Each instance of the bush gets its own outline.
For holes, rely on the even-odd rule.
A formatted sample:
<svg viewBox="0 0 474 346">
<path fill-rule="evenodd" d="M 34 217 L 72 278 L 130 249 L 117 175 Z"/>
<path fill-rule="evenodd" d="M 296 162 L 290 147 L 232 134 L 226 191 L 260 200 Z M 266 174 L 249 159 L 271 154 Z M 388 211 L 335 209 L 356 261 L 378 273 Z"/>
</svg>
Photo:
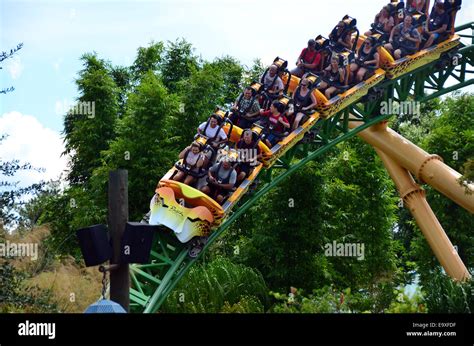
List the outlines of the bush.
<svg viewBox="0 0 474 346">
<path fill-rule="evenodd" d="M 352 299 L 350 289 L 339 291 L 331 286 L 326 286 L 326 287 L 313 291 L 313 293 L 306 297 L 304 296 L 304 292 L 293 288 L 291 293 L 288 296 L 280 293 L 271 292 L 270 294 L 276 299 L 277 303 L 271 307 L 270 312 L 279 313 L 347 313 L 352 312 L 349 306 L 350 302 Z"/>
<path fill-rule="evenodd" d="M 260 273 L 253 269 L 245 266 L 232 263 L 229 259 L 218 258 L 205 265 L 197 265 L 192 268 L 169 296 L 163 305 L 162 312 L 177 313 L 208 313 L 231 312 L 263 312 L 266 303 L 268 290 L 264 281 Z"/>
<path fill-rule="evenodd" d="M 411 297 L 407 295 L 403 289 L 396 290 L 396 297 L 392 302 L 390 306 L 385 312 L 390 313 L 423 313 L 427 312 L 423 297 L 418 288 L 415 292 Z"/>
<path fill-rule="evenodd" d="M 0 313 L 19 313 L 17 312 L 33 313 L 58 312 L 58 307 L 51 300 L 51 290 L 41 290 L 37 287 L 24 287 L 23 283 L 27 276 L 25 273 L 16 270 L 7 260 L 0 265 Z"/>
<path fill-rule="evenodd" d="M 472 313 L 474 310 L 474 282 L 472 279 L 464 283 L 455 282 L 449 277 L 437 270 L 432 275 L 431 280 L 427 282 L 423 288 L 425 295 L 425 300 L 429 313 Z"/>
</svg>

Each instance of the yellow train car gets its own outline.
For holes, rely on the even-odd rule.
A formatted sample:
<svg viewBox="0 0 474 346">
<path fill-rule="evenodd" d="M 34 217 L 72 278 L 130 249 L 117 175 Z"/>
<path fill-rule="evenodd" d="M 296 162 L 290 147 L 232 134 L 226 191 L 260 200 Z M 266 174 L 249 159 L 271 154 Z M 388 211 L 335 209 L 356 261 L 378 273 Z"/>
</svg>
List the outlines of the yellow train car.
<svg viewBox="0 0 474 346">
<path fill-rule="evenodd" d="M 384 47 L 380 47 L 379 51 L 381 63 L 381 68 L 386 71 L 387 78 L 391 79 L 395 79 L 416 69 L 439 59 L 442 54 L 454 48 L 460 44 L 460 37 L 457 35 L 453 35 L 448 39 L 438 44 L 418 52 L 412 55 L 409 55 L 398 60 L 395 60 L 389 52 Z"/>
<path fill-rule="evenodd" d="M 318 112 L 314 112 L 309 118 L 309 119 L 275 145 L 271 148 L 270 155 L 263 155 L 263 163 L 266 168 L 270 167 L 291 148 L 303 139 L 304 135 L 308 132 L 321 116 Z"/>
<path fill-rule="evenodd" d="M 315 112 L 309 116 L 308 120 L 301 124 L 298 128 L 291 132 L 271 148 L 270 148 L 260 140 L 259 147 L 262 153 L 262 162 L 264 167 L 267 168 L 271 167 L 275 162 L 278 159 L 282 156 L 292 147 L 297 143 L 298 143 L 317 121 L 320 117 L 319 112 Z M 230 125 L 226 124 L 223 128 L 228 136 L 230 141 L 234 143 L 237 143 L 241 136 L 244 130 L 234 125 L 231 132 L 229 135 Z"/>
<path fill-rule="evenodd" d="M 248 177 L 244 179 L 231 195 L 227 199 L 222 206 L 213 199 L 199 190 L 195 188 L 179 182 L 171 180 L 172 176 L 176 173 L 176 168 L 171 168 L 159 182 L 154 195 L 150 203 L 150 224 L 158 224 L 163 225 L 173 230 L 180 241 L 184 243 L 195 237 L 204 236 L 209 236 L 212 230 L 218 227 L 236 204 L 243 197 L 257 177 L 264 165 L 260 163 L 256 166 Z"/>
<path fill-rule="evenodd" d="M 193 238 L 199 236 L 208 236 L 214 224 L 220 220 L 224 215 L 222 208 L 215 202 L 200 191 L 182 183 L 162 180 L 159 185 L 150 203 L 150 216 L 149 223 L 156 225 L 163 225 L 173 230 L 179 240 L 183 243 L 190 241 Z M 219 211 L 220 216 L 219 219 L 210 211 L 214 209 L 214 212 Z M 208 206 L 215 203 L 214 208 Z"/>
<path fill-rule="evenodd" d="M 317 110 L 321 118 L 326 119 L 332 116 L 358 100 L 367 94 L 369 90 L 384 80 L 386 73 L 383 69 L 380 68 L 375 70 L 373 75 L 366 80 L 359 83 L 342 93 L 333 97 L 329 101 L 323 93 L 316 89 L 312 91 L 318 101 Z M 300 78 L 295 76 L 291 76 L 288 89 L 288 93 L 293 93 L 300 82 Z M 282 79 L 285 84 L 288 80 L 289 74 L 287 73 L 282 75 Z"/>
</svg>

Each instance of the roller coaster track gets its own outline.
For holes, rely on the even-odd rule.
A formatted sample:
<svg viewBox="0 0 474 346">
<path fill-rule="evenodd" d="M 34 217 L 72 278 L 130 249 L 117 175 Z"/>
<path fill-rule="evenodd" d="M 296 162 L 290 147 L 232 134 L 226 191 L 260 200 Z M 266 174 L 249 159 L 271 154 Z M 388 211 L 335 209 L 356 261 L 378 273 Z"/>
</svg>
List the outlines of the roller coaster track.
<svg viewBox="0 0 474 346">
<path fill-rule="evenodd" d="M 270 168 L 261 172 L 259 176 L 261 187 L 253 193 L 248 192 L 219 227 L 212 232 L 203 250 L 196 259 L 188 257 L 187 250 L 176 238 L 171 231 L 163 229 L 156 233 L 151 253 L 152 263 L 141 265 L 132 265 L 130 269 L 132 286 L 130 290 L 131 312 L 153 313 L 157 311 L 177 284 L 191 267 L 232 223 L 242 215 L 264 195 L 307 163 L 330 151 L 336 145 L 357 135 L 362 131 L 367 129 L 390 118 L 392 115 L 378 115 L 381 102 L 390 100 L 401 101 L 409 99 L 424 102 L 462 88 L 474 84 L 472 76 L 474 72 L 474 21 L 456 28 L 456 33 L 464 40 L 469 39 L 469 43 L 461 43 L 456 50 L 443 54 L 441 58 L 396 79 L 387 79 L 378 85 L 366 96 L 331 117 L 317 122 L 313 129 L 317 129 L 318 136 L 314 142 L 295 145 Z M 349 126 L 351 122 L 356 122 L 358 126 Z"/>
</svg>

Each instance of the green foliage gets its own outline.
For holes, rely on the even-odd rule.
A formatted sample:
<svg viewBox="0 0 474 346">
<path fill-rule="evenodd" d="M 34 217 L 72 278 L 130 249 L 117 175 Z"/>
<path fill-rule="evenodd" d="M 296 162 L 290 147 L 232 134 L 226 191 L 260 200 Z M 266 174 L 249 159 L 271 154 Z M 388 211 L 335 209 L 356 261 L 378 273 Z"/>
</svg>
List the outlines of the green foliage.
<svg viewBox="0 0 474 346">
<path fill-rule="evenodd" d="M 138 82 L 144 75 L 150 71 L 157 72 L 159 69 L 163 60 L 164 44 L 161 42 L 156 43 L 152 41 L 147 47 L 139 47 L 137 52 L 137 56 L 134 62 L 131 67 L 131 73 L 135 82 Z"/>
<path fill-rule="evenodd" d="M 126 104 L 129 93 L 132 87 L 132 83 L 133 75 L 130 68 L 122 66 L 110 66 L 110 72 L 111 76 L 119 91 L 118 98 L 118 113 L 117 115 L 120 119 L 124 115 L 126 108 Z"/>
<path fill-rule="evenodd" d="M 224 258 L 218 258 L 207 264 L 193 266 L 183 279 L 169 296 L 161 308 L 163 312 L 209 313 L 226 312 L 263 312 L 267 297 L 267 288 L 260 273 L 254 269 L 233 263 L 229 260 Z"/>
<path fill-rule="evenodd" d="M 4 161 L 0 157 L 0 225 L 10 226 L 14 225 L 20 219 L 17 213 L 24 205 L 23 197 L 37 193 L 43 189 L 45 183 L 41 181 L 32 185 L 23 187 L 18 186 L 19 182 L 11 179 L 18 173 L 24 171 L 43 171 L 42 169 L 34 168 L 28 163 L 22 163 L 18 160 Z M 7 136 L 0 134 L 0 145 Z"/>
<path fill-rule="evenodd" d="M 94 169 L 100 166 L 100 152 L 107 149 L 110 141 L 115 137 L 115 124 L 119 110 L 119 96 L 120 92 L 112 77 L 105 61 L 100 59 L 94 54 L 84 54 L 81 59 L 85 68 L 79 72 L 79 77 L 76 82 L 80 95 L 78 102 L 95 102 L 94 114 L 86 114 L 83 110 L 68 112 L 64 120 L 65 152 L 70 158 L 68 180 L 70 184 L 75 185 L 84 183 L 88 181 Z"/>
<path fill-rule="evenodd" d="M 419 289 L 416 289 L 412 296 L 410 296 L 406 293 L 404 288 L 396 290 L 396 296 L 391 303 L 389 308 L 384 312 L 389 313 L 421 313 L 426 312 L 426 307 L 424 302 L 424 298 L 421 293 Z"/>
<path fill-rule="evenodd" d="M 468 158 L 461 169 L 461 173 L 463 173 L 463 176 L 460 182 L 461 183 L 464 181 L 468 183 L 469 184 L 474 184 L 474 159 Z"/>
<path fill-rule="evenodd" d="M 58 312 L 58 307 L 51 300 L 51 292 L 47 291 L 42 291 L 37 287 L 24 287 L 23 282 L 27 276 L 25 272 L 16 270 L 7 260 L 0 264 L 0 313 L 35 313 Z"/>
<path fill-rule="evenodd" d="M 287 180 L 269 194 L 248 213 L 243 222 L 236 225 L 250 236 L 239 245 L 241 249 L 239 254 L 235 255 L 237 260 L 257 269 L 264 275 L 265 280 L 272 289 L 284 289 L 290 286 L 295 286 L 307 289 L 314 287 L 322 279 L 324 274 L 319 270 L 315 256 L 324 241 L 321 231 L 323 210 L 319 207 L 323 192 L 316 187 L 321 186 L 322 179 L 315 169 L 316 164 L 310 164 L 292 176 L 291 180 Z"/>
<path fill-rule="evenodd" d="M 231 305 L 228 301 L 225 301 L 221 311 L 223 313 L 264 313 L 264 307 L 260 301 L 257 298 L 244 296 L 239 301 L 239 302 Z"/>
<path fill-rule="evenodd" d="M 184 79 L 175 85 L 179 95 L 181 95 L 181 100 L 185 110 L 180 114 L 175 126 L 175 135 L 179 137 L 179 146 L 183 147 L 189 144 L 192 140 L 197 131 L 200 122 L 206 121 L 211 114 L 215 111 L 216 105 L 223 104 L 224 100 L 223 89 L 224 77 L 222 72 L 218 66 L 212 63 L 205 63 L 201 69 L 193 68 L 188 79 Z"/>
<path fill-rule="evenodd" d="M 43 214 L 45 210 L 46 205 L 50 199 L 56 197 L 60 192 L 59 181 L 50 181 L 45 184 L 43 188 L 39 191 L 19 209 L 19 213 L 20 221 L 18 226 L 17 231 L 23 232 L 31 230 L 37 225 L 40 218 Z"/>
<path fill-rule="evenodd" d="M 179 110 L 179 98 L 173 94 L 169 94 L 160 79 L 150 71 L 145 74 L 140 83 L 136 88 L 135 92 L 129 95 L 127 111 L 124 117 L 119 121 L 117 129 L 118 138 L 110 143 L 109 148 L 102 153 L 102 167 L 98 168 L 94 173 L 93 181 L 100 186 L 106 186 L 109 171 L 120 168 L 129 170 L 129 206 L 131 219 L 141 219 L 149 203 L 153 189 L 156 185 L 158 179 L 172 166 L 177 155 L 177 148 L 172 139 L 173 130 L 172 125 L 176 120 Z"/>
<path fill-rule="evenodd" d="M 223 245 L 230 243 L 239 247 L 239 254 L 234 253 L 236 260 L 259 270 L 272 290 L 281 291 L 293 286 L 309 291 L 333 284 L 336 288 L 343 289 L 361 290 L 360 299 L 371 300 L 363 310 L 382 311 L 389 306 L 395 285 L 400 280 L 397 268 L 398 262 L 392 236 L 392 226 L 395 221 L 396 205 L 393 185 L 371 148 L 355 139 L 338 147 L 335 154 L 317 163 L 310 163 L 268 194 L 241 219 L 224 239 Z M 332 244 L 333 240 L 339 243 L 355 243 L 364 244 L 365 252 L 363 261 L 350 257 L 330 257 L 325 254 L 325 244 Z"/>
<path fill-rule="evenodd" d="M 246 69 L 245 74 L 244 83 L 245 85 L 249 85 L 253 82 L 255 81 L 259 81 L 260 77 L 263 73 L 265 69 L 260 59 L 254 59 L 253 64 L 250 68 Z"/>
<path fill-rule="evenodd" d="M 348 313 L 352 312 L 349 306 L 352 298 L 350 289 L 346 289 L 342 291 L 338 291 L 332 286 L 326 286 L 318 290 L 314 290 L 312 294 L 305 296 L 304 293 L 299 290 L 293 290 L 293 292 L 287 295 L 274 292 L 269 293 L 277 300 L 270 310 L 270 312 L 279 313 Z"/>
<path fill-rule="evenodd" d="M 427 307 L 429 313 L 472 313 L 474 310 L 474 282 L 472 279 L 464 283 L 455 282 L 439 270 L 435 270 L 431 275 L 430 280 L 423 285 L 423 290 L 425 293 L 425 300 Z"/>
<path fill-rule="evenodd" d="M 223 79 L 223 83 L 221 85 L 222 105 L 226 105 L 230 104 L 234 102 L 237 94 L 238 96 L 241 92 L 243 87 L 242 83 L 242 79 L 244 74 L 244 69 L 237 59 L 227 56 L 215 60 L 212 64 L 214 66 L 219 70 L 222 75 Z"/>
<path fill-rule="evenodd" d="M 338 154 L 330 159 L 323 169 L 322 175 L 326 178 L 324 198 L 324 229 L 328 242 L 334 241 L 364 244 L 365 254 L 364 259 L 360 261 L 349 260 L 343 257 L 332 257 L 331 262 L 335 270 L 331 279 L 342 287 L 367 287 L 377 286 L 379 282 L 394 282 L 397 262 L 392 243 L 392 226 L 396 219 L 396 202 L 393 184 L 387 174 L 372 148 L 355 138 L 340 145 Z"/>
<path fill-rule="evenodd" d="M 193 70 L 198 69 L 198 61 L 196 56 L 194 56 L 193 51 L 192 44 L 183 39 L 181 39 L 174 42 L 169 42 L 165 51 L 161 67 L 161 70 L 164 84 L 170 92 L 175 92 L 177 89 L 177 83 L 190 77 Z"/>
</svg>

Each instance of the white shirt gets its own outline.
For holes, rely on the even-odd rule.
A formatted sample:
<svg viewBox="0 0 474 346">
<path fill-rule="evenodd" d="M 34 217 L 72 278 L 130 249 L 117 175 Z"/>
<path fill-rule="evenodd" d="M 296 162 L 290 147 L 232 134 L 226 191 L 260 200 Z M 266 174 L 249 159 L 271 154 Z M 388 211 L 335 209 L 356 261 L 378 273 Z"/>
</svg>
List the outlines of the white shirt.
<svg viewBox="0 0 474 346">
<path fill-rule="evenodd" d="M 187 153 L 186 160 L 186 164 L 189 165 L 193 166 L 196 165 L 196 164 L 199 159 L 201 155 L 200 153 L 196 154 L 194 154 L 191 150 Z"/>
<path fill-rule="evenodd" d="M 218 124 L 215 128 L 210 127 L 212 126 L 210 125 L 209 125 L 206 130 L 205 133 L 203 133 L 206 137 L 210 138 L 214 138 L 216 135 L 217 131 L 219 128 Z M 227 136 L 223 129 L 221 128 L 219 131 L 218 135 L 216 138 L 217 141 L 221 141 L 227 139 Z M 207 122 L 203 122 L 199 127 L 199 129 L 202 133 L 203 132 Z"/>
</svg>

